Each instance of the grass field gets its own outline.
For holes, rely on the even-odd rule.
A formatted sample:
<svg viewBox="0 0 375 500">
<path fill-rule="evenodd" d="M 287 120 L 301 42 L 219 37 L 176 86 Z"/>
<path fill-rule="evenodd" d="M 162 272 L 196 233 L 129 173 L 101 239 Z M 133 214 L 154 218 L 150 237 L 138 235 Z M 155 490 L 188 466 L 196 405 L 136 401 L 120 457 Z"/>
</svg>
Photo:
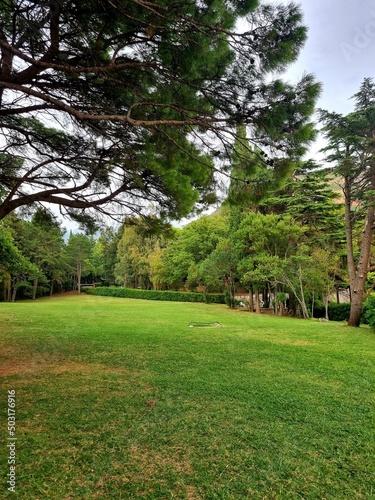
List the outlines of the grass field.
<svg viewBox="0 0 375 500">
<path fill-rule="evenodd" d="M 0 454 L 1 498 L 50 499 L 142 498 L 147 499 L 375 499 L 374 475 L 375 467 L 374 427 L 375 336 L 368 328 L 352 329 L 341 324 L 254 315 L 230 310 L 220 305 L 156 302 L 82 295 L 52 298 L 0 305 L 1 445 Z M 16 390 L 16 493 L 7 492 L 8 457 L 7 402 L 8 390 Z M 220 322 L 221 328 L 190 328 L 189 322 Z"/>
</svg>

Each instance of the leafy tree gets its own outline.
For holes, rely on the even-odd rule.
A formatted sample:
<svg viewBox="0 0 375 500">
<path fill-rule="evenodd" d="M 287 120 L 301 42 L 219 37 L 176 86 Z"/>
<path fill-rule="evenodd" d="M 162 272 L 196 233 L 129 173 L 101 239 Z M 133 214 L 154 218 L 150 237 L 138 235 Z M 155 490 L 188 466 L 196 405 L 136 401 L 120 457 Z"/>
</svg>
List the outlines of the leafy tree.
<svg viewBox="0 0 375 500">
<path fill-rule="evenodd" d="M 310 317 L 307 305 L 306 294 L 306 287 L 310 282 L 308 278 L 312 267 L 312 259 L 302 251 L 295 254 L 288 259 L 281 261 L 281 265 L 276 270 L 274 277 L 276 283 L 280 283 L 286 286 L 293 294 L 297 300 L 300 307 L 303 318 L 307 319 Z"/>
<path fill-rule="evenodd" d="M 162 257 L 163 267 L 162 265 L 161 278 L 164 286 L 168 288 L 177 290 L 181 288 L 184 288 L 188 281 L 191 286 L 192 282 L 189 278 L 189 270 L 194 268 L 195 263 L 193 254 L 187 251 L 179 243 L 179 239 L 177 238 L 176 242 L 172 242 L 168 245 L 163 253 Z"/>
<path fill-rule="evenodd" d="M 27 225 L 29 236 L 28 240 L 31 251 L 29 257 L 43 272 L 49 282 L 49 289 L 52 295 L 55 282 L 61 283 L 68 269 L 68 265 L 65 250 L 65 245 L 63 239 L 63 231 L 56 219 L 48 211 L 38 208 L 35 213 L 29 225 Z M 36 298 L 39 280 L 34 279 L 32 298 Z M 24 251 L 25 256 L 29 255 Z"/>
<path fill-rule="evenodd" d="M 118 261 L 115 267 L 115 274 L 117 283 L 121 284 L 126 287 L 149 289 L 150 285 L 150 269 L 148 261 L 148 254 L 150 250 L 147 240 L 141 235 L 140 227 L 133 223 L 132 225 L 125 225 L 122 236 L 117 248 L 117 257 Z"/>
<path fill-rule="evenodd" d="M 16 299 L 17 291 L 21 288 L 30 288 L 31 286 L 29 280 L 38 277 L 42 277 L 43 275 L 39 268 L 30 262 L 27 258 L 23 256 L 19 249 L 14 245 L 11 233 L 8 229 L 1 225 L 0 226 L 0 278 L 5 278 L 8 285 L 8 292 L 6 298 L 14 302 Z"/>
<path fill-rule="evenodd" d="M 93 238 L 80 233 L 75 234 L 71 232 L 67 244 L 67 255 L 72 269 L 76 277 L 78 293 L 81 293 L 81 279 L 92 271 L 92 266 L 90 260 L 93 254 L 94 242 Z"/>
<path fill-rule="evenodd" d="M 5 284 L 4 289 L 4 299 L 10 302 L 11 298 L 11 273 L 20 263 L 22 257 L 16 246 L 14 244 L 12 236 L 10 230 L 6 228 L 2 225 L 0 225 L 0 281 Z"/>
<path fill-rule="evenodd" d="M 314 307 L 315 299 L 317 298 L 322 300 L 325 310 L 325 319 L 329 319 L 328 311 L 329 299 L 337 287 L 337 277 L 341 275 L 341 262 L 340 255 L 330 248 L 314 247 L 311 252 L 312 266 L 308 273 L 308 283 L 307 288 L 311 297 L 311 316 L 314 317 Z"/>
<path fill-rule="evenodd" d="M 148 256 L 148 263 L 150 271 L 150 279 L 152 286 L 154 290 L 161 290 L 163 286 L 163 255 L 165 248 L 162 247 L 159 241 L 157 241 L 153 249 Z"/>
<path fill-rule="evenodd" d="M 16 244 L 21 253 L 41 270 L 42 274 L 35 277 L 33 285 L 27 292 L 34 300 L 38 294 L 44 294 L 48 291 L 52 294 L 55 281 L 61 283 L 68 269 L 65 253 L 65 245 L 63 239 L 63 232 L 55 217 L 45 210 L 39 207 L 34 214 L 31 220 L 27 220 L 19 218 L 14 215 L 5 219 L 4 223 L 10 227 Z"/>
<path fill-rule="evenodd" d="M 278 259 L 264 253 L 262 254 L 247 255 L 239 259 L 238 268 L 239 281 L 249 290 L 249 308 L 252 313 L 255 305 L 255 312 L 260 314 L 261 310 L 260 299 L 260 292 L 265 289 L 270 283 L 275 274 L 275 264 L 277 263 Z M 255 304 L 253 304 L 253 296 L 255 293 Z"/>
<path fill-rule="evenodd" d="M 111 227 L 105 228 L 101 233 L 98 239 L 98 246 L 100 253 L 103 267 L 102 272 L 103 281 L 111 285 L 115 285 L 115 266 L 117 262 L 117 248 L 120 240 L 123 233 L 123 225 L 116 231 Z"/>
<path fill-rule="evenodd" d="M 336 290 L 347 286 L 346 256 L 344 207 L 339 199 L 340 195 L 337 180 L 330 169 L 321 169 L 312 161 L 302 163 L 302 167 L 295 171 L 291 177 L 287 179 L 283 188 L 259 203 L 259 211 L 264 214 L 290 215 L 293 220 L 304 228 L 304 237 L 312 255 L 318 248 L 324 248 L 330 257 L 330 262 L 334 263 L 335 272 L 334 277 Z"/>
<path fill-rule="evenodd" d="M 249 212 L 244 216 L 234 237 L 240 262 L 239 267 L 242 283 L 249 289 L 254 289 L 256 298 L 256 311 L 260 313 L 259 304 L 259 293 L 262 289 L 269 288 L 273 289 L 275 295 L 285 291 L 278 285 L 287 285 L 290 289 L 289 268 L 291 259 L 297 254 L 299 247 L 303 242 L 304 229 L 297 225 L 290 216 L 265 215 Z M 288 275 L 288 283 L 280 277 L 286 274 Z M 293 288 L 292 293 L 296 292 L 298 288 Z"/>
<path fill-rule="evenodd" d="M 320 87 L 309 74 L 294 86 L 269 77 L 295 60 L 307 36 L 300 12 L 296 5 L 266 5 L 254 0 L 213 1 L 184 0 L 155 2 L 95 0 L 90 2 L 65 0 L 46 2 L 27 0 L 3 0 L 0 15 L 0 125 L 5 144 L 0 156 L 0 219 L 19 207 L 42 203 L 56 203 L 65 214 L 80 221 L 94 220 L 94 212 L 122 218 L 123 214 L 157 212 L 162 216 L 176 218 L 189 213 L 193 206 L 201 207 L 212 200 L 216 182 L 215 169 L 226 173 L 238 122 L 249 127 L 252 143 L 272 156 L 276 165 L 281 165 L 301 154 L 314 133 L 309 121 Z M 247 17 L 248 24 L 241 33 L 237 30 L 238 20 Z M 219 157 L 215 164 L 209 157 Z"/>
<path fill-rule="evenodd" d="M 104 261 L 102 243 L 99 238 L 94 244 L 91 255 L 89 258 L 89 262 L 91 269 L 91 273 L 95 282 L 100 281 L 102 282 L 103 278 L 104 268 Z"/>
<path fill-rule="evenodd" d="M 163 260 L 164 264 L 162 273 L 164 282 L 171 288 L 178 288 L 183 287 L 188 284 L 191 289 L 193 289 L 200 284 L 199 277 L 198 265 L 206 259 L 215 249 L 220 240 L 227 236 L 227 218 L 225 213 L 219 213 L 208 216 L 203 216 L 196 220 L 190 223 L 182 229 L 178 231 L 176 238 L 168 245 L 163 254 Z"/>
<path fill-rule="evenodd" d="M 202 281 L 206 286 L 209 291 L 216 291 L 223 288 L 227 299 L 227 303 L 230 308 L 235 308 L 235 295 L 237 266 L 238 265 L 237 256 L 232 240 L 227 239 L 220 240 L 215 249 L 201 264 L 200 271 Z"/>
<path fill-rule="evenodd" d="M 321 116 L 328 145 L 325 150 L 330 153 L 327 157 L 328 161 L 333 162 L 335 171 L 341 178 L 345 204 L 345 218 L 348 272 L 350 281 L 351 299 L 351 309 L 348 324 L 352 326 L 359 326 L 361 317 L 362 304 L 364 297 L 367 275 L 370 263 L 372 238 L 375 218 L 375 84 L 372 79 L 366 78 L 362 84 L 358 93 L 353 96 L 356 104 L 354 112 L 345 116 L 321 110 Z M 359 251 L 355 252 L 355 233 L 357 224 L 360 224 Z"/>
</svg>

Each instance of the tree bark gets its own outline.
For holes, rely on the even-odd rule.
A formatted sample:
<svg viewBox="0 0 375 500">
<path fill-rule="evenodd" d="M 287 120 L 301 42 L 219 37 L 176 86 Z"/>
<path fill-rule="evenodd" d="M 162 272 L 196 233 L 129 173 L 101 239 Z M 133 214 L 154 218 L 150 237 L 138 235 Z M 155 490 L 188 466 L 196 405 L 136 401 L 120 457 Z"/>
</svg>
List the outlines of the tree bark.
<svg viewBox="0 0 375 500">
<path fill-rule="evenodd" d="M 344 182 L 345 182 L 343 191 L 344 193 L 345 215 L 346 246 L 347 248 L 347 262 L 349 278 L 350 288 L 351 294 L 354 287 L 355 277 L 356 273 L 353 246 L 352 220 L 351 217 L 351 192 L 350 179 L 347 177 L 345 177 Z"/>
<path fill-rule="evenodd" d="M 11 298 L 11 302 L 15 302 L 16 300 L 17 289 L 16 284 L 13 288 L 13 290 Z"/>
<path fill-rule="evenodd" d="M 12 291 L 11 284 L 12 282 L 10 274 L 7 273 L 5 276 L 4 281 L 4 298 L 5 302 L 10 302 L 11 300 L 11 289 Z"/>
<path fill-rule="evenodd" d="M 231 275 L 225 281 L 229 297 L 229 307 L 232 309 L 236 308 L 235 307 L 235 285 L 234 280 Z"/>
<path fill-rule="evenodd" d="M 360 244 L 360 258 L 356 269 L 354 269 L 354 276 L 350 278 L 351 292 L 351 305 L 350 314 L 348 326 L 360 327 L 362 308 L 362 303 L 364 298 L 365 286 L 369 267 L 373 227 L 375 219 L 375 211 L 374 207 L 370 206 L 367 211 L 365 226 L 362 240 Z"/>
<path fill-rule="evenodd" d="M 375 219 L 374 195 L 368 201 L 368 205 L 362 239 L 360 243 L 360 255 L 357 267 L 354 266 L 354 258 L 351 256 L 349 272 L 351 295 L 351 306 L 348 326 L 352 326 L 359 327 L 361 319 L 362 305 L 364 298 L 366 282 L 370 263 L 372 238 Z M 375 161 L 372 160 L 369 179 L 372 190 L 375 190 Z M 352 237 L 347 243 L 348 250 L 353 252 L 353 241 L 352 234 L 348 235 Z M 350 198 L 348 203 L 345 195 L 345 211 L 350 213 Z M 347 230 L 352 231 L 351 221 L 346 219 Z M 375 133 L 373 130 L 371 139 L 375 140 Z M 350 194 L 350 186 L 345 184 Z"/>
<path fill-rule="evenodd" d="M 302 279 L 302 271 L 301 266 L 299 266 L 298 275 L 299 282 L 301 295 L 301 305 L 304 319 L 309 319 L 309 313 L 306 305 L 304 291 Z"/>
<path fill-rule="evenodd" d="M 249 311 L 252 312 L 254 311 L 254 303 L 253 292 L 253 288 L 251 287 L 249 291 Z"/>
<path fill-rule="evenodd" d="M 328 306 L 329 304 L 329 293 L 327 289 L 327 293 L 324 298 L 323 303 L 324 301 L 325 313 L 325 319 L 328 320 L 329 320 Z"/>
<path fill-rule="evenodd" d="M 38 285 L 38 280 L 39 282 L 38 278 L 35 278 L 33 284 L 33 290 L 32 299 L 35 300 L 36 298 L 37 289 Z"/>
<path fill-rule="evenodd" d="M 255 312 L 259 314 L 261 313 L 260 306 L 259 290 L 255 290 Z"/>
<path fill-rule="evenodd" d="M 81 281 L 82 269 L 82 265 L 83 264 L 79 263 L 77 265 L 77 284 L 78 294 L 82 293 L 81 292 Z"/>
</svg>

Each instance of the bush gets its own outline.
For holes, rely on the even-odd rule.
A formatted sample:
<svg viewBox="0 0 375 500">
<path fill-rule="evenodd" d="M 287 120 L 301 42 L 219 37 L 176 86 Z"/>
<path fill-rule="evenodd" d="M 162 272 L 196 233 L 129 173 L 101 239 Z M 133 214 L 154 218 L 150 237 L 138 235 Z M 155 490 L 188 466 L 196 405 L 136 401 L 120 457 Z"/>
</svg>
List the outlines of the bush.
<svg viewBox="0 0 375 500">
<path fill-rule="evenodd" d="M 105 296 L 140 299 L 151 300 L 169 301 L 188 302 L 198 302 L 223 304 L 225 303 L 223 294 L 210 294 L 186 292 L 167 291 L 149 290 L 134 289 L 115 287 L 104 287 L 90 288 L 88 287 L 82 290 L 82 291 L 88 294 Z"/>
<path fill-rule="evenodd" d="M 330 320 L 335 321 L 348 321 L 350 314 L 350 303 L 343 303 L 339 304 L 335 303 L 329 303 L 328 308 L 328 315 Z M 361 323 L 366 324 L 368 323 L 367 313 L 368 305 L 368 301 L 363 304 L 362 312 Z M 318 318 L 325 317 L 325 308 L 322 306 L 314 308 L 314 317 Z M 375 317 L 375 297 L 374 299 L 374 319 Z"/>
<path fill-rule="evenodd" d="M 369 324 L 372 329 L 375 329 L 375 294 L 373 294 L 369 296 L 369 297 L 363 308 L 362 315 L 367 323 Z"/>
<path fill-rule="evenodd" d="M 350 303 L 344 303 L 340 304 L 334 303 L 329 303 L 328 308 L 328 315 L 330 320 L 335 321 L 346 321 L 349 319 L 350 311 Z M 325 310 L 324 306 L 314 308 L 314 317 L 320 318 L 321 317 L 325 317 Z"/>
</svg>

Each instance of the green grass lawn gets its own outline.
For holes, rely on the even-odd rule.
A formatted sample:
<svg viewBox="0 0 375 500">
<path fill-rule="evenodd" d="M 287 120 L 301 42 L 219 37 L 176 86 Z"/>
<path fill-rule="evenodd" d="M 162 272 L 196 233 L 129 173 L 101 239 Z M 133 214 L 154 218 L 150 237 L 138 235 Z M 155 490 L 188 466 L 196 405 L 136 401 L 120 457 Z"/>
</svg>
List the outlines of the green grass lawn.
<svg viewBox="0 0 375 500">
<path fill-rule="evenodd" d="M 374 431 L 375 336 L 368 328 L 352 329 L 342 324 L 281 318 L 228 310 L 225 306 L 120 299 L 82 295 L 0 304 L 1 446 L 0 453 L 1 497 L 57 499 L 133 498 L 156 499 L 375 499 L 374 474 Z M 17 445 L 16 494 L 7 492 L 6 475 L 8 471 L 7 390 L 16 390 Z M 190 328 L 189 322 L 220 322 L 223 328 Z"/>
</svg>

